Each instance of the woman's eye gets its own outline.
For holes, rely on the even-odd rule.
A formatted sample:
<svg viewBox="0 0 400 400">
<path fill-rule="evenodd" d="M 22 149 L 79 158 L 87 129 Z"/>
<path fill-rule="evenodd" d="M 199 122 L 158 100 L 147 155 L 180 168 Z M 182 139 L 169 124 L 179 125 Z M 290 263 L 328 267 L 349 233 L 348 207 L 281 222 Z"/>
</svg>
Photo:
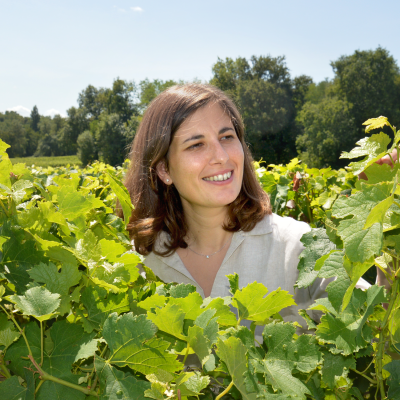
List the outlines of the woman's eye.
<svg viewBox="0 0 400 400">
<path fill-rule="evenodd" d="M 200 147 L 201 145 L 202 147 L 202 143 L 198 143 L 194 144 L 187 148 L 190 149 L 195 149 Z"/>
<path fill-rule="evenodd" d="M 233 135 L 227 135 L 225 136 L 224 136 L 220 139 L 223 140 L 230 140 L 234 139 L 235 136 Z"/>
</svg>

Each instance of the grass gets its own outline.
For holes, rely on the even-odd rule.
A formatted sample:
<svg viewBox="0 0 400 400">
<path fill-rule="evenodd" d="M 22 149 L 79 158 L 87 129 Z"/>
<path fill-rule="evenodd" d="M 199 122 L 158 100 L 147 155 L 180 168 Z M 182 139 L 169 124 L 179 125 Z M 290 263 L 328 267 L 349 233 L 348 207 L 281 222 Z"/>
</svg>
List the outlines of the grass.
<svg viewBox="0 0 400 400">
<path fill-rule="evenodd" d="M 66 166 L 67 164 L 80 166 L 81 168 L 82 164 L 77 156 L 59 156 L 57 157 L 30 157 L 14 158 L 10 158 L 11 164 L 24 163 L 28 166 L 33 165 L 43 167 L 51 167 Z"/>
</svg>

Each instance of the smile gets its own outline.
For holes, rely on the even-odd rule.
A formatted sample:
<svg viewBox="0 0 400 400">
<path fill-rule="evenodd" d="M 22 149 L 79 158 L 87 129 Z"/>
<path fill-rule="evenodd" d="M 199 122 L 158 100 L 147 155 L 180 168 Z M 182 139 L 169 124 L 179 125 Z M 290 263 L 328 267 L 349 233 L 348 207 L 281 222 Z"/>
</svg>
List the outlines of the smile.
<svg viewBox="0 0 400 400">
<path fill-rule="evenodd" d="M 213 176 L 205 178 L 203 178 L 203 180 L 210 181 L 223 181 L 227 180 L 231 177 L 232 173 L 233 172 L 226 172 L 228 173 Z"/>
</svg>

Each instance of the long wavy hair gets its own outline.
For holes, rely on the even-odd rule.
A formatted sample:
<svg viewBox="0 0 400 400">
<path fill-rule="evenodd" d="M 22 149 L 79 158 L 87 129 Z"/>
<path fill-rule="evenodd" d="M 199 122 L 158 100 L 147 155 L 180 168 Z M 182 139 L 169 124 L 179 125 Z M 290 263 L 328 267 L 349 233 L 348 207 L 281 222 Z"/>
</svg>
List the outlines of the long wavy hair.
<svg viewBox="0 0 400 400">
<path fill-rule="evenodd" d="M 174 185 L 165 185 L 157 175 L 156 167 L 159 162 L 164 161 L 168 170 L 168 151 L 175 133 L 184 121 L 198 109 L 210 103 L 217 103 L 230 118 L 244 150 L 244 166 L 242 187 L 238 196 L 228 207 L 228 221 L 222 228 L 233 233 L 240 230 L 249 231 L 267 214 L 272 213 L 268 196 L 262 189 L 255 176 L 252 157 L 244 139 L 244 127 L 240 114 L 231 99 L 223 92 L 214 86 L 203 84 L 186 84 L 171 87 L 159 95 L 151 102 L 144 115 L 132 144 L 130 155 L 131 163 L 126 175 L 125 185 L 130 194 L 134 208 L 127 228 L 134 243 L 136 251 L 143 255 L 153 252 L 162 256 L 170 256 L 178 247 L 187 248 L 184 238 L 188 232 L 180 196 Z M 163 230 L 167 233 L 168 241 L 155 248 L 156 239 Z"/>
</svg>

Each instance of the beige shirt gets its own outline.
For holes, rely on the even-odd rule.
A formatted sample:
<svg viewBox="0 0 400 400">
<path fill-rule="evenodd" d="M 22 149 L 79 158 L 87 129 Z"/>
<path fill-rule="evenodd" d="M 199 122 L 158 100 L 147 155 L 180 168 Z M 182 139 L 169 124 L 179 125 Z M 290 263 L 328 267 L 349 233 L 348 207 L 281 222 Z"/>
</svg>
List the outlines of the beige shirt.
<svg viewBox="0 0 400 400">
<path fill-rule="evenodd" d="M 232 274 L 236 272 L 239 276 L 239 287 L 241 288 L 255 281 L 263 284 L 271 291 L 280 288 L 287 291 L 294 296 L 294 300 L 297 305 L 283 309 L 280 313 L 285 321 L 296 321 L 305 327 L 305 320 L 297 314 L 298 309 L 306 309 L 318 298 L 326 296 L 325 288 L 332 279 L 317 279 L 315 283 L 309 287 L 304 289 L 294 288 L 298 275 L 298 268 L 299 256 L 304 247 L 300 240 L 303 234 L 311 230 L 309 225 L 287 217 L 283 217 L 274 214 L 265 216 L 251 232 L 234 232 L 230 246 L 216 276 L 211 292 L 211 297 L 221 297 L 230 296 L 230 287 L 226 275 Z M 176 251 L 171 256 L 163 257 L 151 253 L 145 258 L 144 263 L 147 267 L 151 268 L 156 275 L 165 282 L 174 282 L 194 285 L 204 299 L 204 292 L 188 271 Z M 168 236 L 164 231 L 157 242 L 160 247 L 167 240 Z M 312 318 L 317 317 L 310 313 Z"/>
</svg>

